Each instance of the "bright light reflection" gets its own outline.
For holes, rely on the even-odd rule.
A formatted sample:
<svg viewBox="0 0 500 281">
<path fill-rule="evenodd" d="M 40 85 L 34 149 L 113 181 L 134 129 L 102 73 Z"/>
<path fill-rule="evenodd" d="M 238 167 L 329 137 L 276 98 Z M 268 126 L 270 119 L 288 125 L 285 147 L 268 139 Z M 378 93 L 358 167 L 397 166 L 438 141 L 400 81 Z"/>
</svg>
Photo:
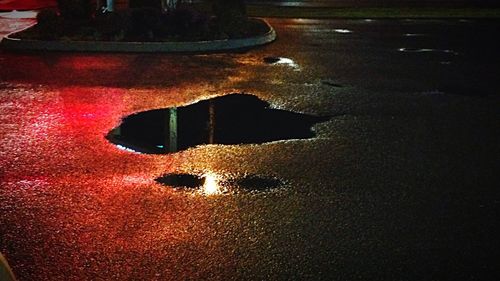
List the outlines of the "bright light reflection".
<svg viewBox="0 0 500 281">
<path fill-rule="evenodd" d="M 286 65 L 292 68 L 296 71 L 300 71 L 300 67 L 296 62 L 289 58 L 283 57 L 279 57 L 279 60 L 272 64 L 275 64 Z"/>
<path fill-rule="evenodd" d="M 131 152 L 138 153 L 138 152 L 134 150 L 121 145 L 116 145 L 117 148 L 121 150 Z"/>
<path fill-rule="evenodd" d="M 344 33 L 344 34 L 348 33 L 352 33 L 352 31 L 347 29 L 334 29 L 334 32 L 340 33 Z"/>
<path fill-rule="evenodd" d="M 445 50 L 437 49 L 426 49 L 428 48 L 418 49 L 404 48 L 400 48 L 397 50 L 401 52 L 414 53 L 419 53 L 432 52 L 443 53 L 447 53 L 455 55 L 459 55 L 459 53 L 455 51 L 446 49 Z"/>
<path fill-rule="evenodd" d="M 205 195 L 212 195 L 221 194 L 222 192 L 222 190 L 218 183 L 218 180 L 216 176 L 212 174 L 206 174 L 204 178 L 205 178 L 204 184 L 203 185 L 202 190 Z"/>
</svg>

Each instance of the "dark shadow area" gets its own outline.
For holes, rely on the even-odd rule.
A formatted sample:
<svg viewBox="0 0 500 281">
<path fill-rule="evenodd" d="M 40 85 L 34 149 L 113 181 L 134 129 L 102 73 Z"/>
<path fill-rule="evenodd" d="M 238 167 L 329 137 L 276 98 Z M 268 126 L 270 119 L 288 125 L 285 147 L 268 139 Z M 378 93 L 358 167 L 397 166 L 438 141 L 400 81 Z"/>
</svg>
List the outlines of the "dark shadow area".
<svg viewBox="0 0 500 281">
<path fill-rule="evenodd" d="M 139 152 L 157 154 L 173 152 L 204 144 L 260 144 L 274 141 L 290 139 L 305 139 L 314 137 L 315 135 L 311 128 L 316 123 L 327 121 L 329 117 L 321 117 L 303 114 L 282 110 L 269 108 L 269 104 L 252 95 L 244 94 L 232 94 L 198 102 L 184 107 L 153 110 L 131 115 L 125 118 L 120 126 L 112 130 L 107 136 L 111 142 Z"/>
</svg>

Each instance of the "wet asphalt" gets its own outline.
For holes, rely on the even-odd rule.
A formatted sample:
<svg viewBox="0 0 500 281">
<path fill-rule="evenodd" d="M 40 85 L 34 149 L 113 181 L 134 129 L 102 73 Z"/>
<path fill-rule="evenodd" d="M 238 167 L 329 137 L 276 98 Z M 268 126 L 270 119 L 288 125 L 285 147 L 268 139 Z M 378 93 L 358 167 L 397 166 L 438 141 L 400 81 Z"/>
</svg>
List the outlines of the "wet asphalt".
<svg viewBox="0 0 500 281">
<path fill-rule="evenodd" d="M 342 0 L 293 0 L 289 1 L 283 0 L 246 0 L 246 3 L 251 4 L 274 6 L 297 7 L 326 7 L 341 8 L 364 7 L 441 7 L 498 7 L 498 2 L 491 0 L 447 0 L 443 1 L 439 0 L 423 0 L 419 1 L 415 0 Z"/>
<path fill-rule="evenodd" d="M 0 53 L 0 248 L 20 280 L 96 280 L 496 280 L 500 275 L 498 264 L 500 194 L 498 177 L 500 101 L 498 79 L 500 60 L 495 36 L 500 22 L 485 20 L 330 20 L 271 19 L 279 40 L 258 49 L 226 54 L 192 55 L 132 54 Z M 313 127 L 317 138 L 244 145 L 203 145 L 168 155 L 146 155 L 118 149 L 104 137 L 126 116 L 142 111 L 183 105 L 235 92 L 250 93 L 280 109 L 332 118 Z M 284 183 L 279 188 L 252 192 L 244 190 L 209 196 L 196 192 L 174 189 L 154 181 L 157 177 L 170 173 L 203 175 L 209 173 L 228 180 L 253 175 L 275 178 Z"/>
</svg>

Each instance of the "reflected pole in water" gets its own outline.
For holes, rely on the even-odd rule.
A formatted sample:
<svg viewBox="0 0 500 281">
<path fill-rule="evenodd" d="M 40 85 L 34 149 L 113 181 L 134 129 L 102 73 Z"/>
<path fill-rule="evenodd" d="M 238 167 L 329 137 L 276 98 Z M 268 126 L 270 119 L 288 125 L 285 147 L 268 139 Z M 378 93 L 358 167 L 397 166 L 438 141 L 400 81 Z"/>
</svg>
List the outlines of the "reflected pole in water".
<svg viewBox="0 0 500 281">
<path fill-rule="evenodd" d="M 178 149 L 177 144 L 177 108 L 175 107 L 169 109 L 168 120 L 166 120 L 165 124 L 167 128 L 165 128 L 166 137 L 165 138 L 165 143 L 168 143 L 169 152 L 177 152 Z"/>
<path fill-rule="evenodd" d="M 169 148 L 170 152 L 176 152 L 177 150 L 177 109 L 176 107 L 169 109 L 170 114 L 169 123 L 170 130 L 169 139 L 169 144 L 170 142 Z"/>
<path fill-rule="evenodd" d="M 209 138 L 208 143 L 211 144 L 215 143 L 215 108 L 213 102 L 214 101 L 209 101 L 209 122 L 208 126 L 209 132 Z"/>
</svg>

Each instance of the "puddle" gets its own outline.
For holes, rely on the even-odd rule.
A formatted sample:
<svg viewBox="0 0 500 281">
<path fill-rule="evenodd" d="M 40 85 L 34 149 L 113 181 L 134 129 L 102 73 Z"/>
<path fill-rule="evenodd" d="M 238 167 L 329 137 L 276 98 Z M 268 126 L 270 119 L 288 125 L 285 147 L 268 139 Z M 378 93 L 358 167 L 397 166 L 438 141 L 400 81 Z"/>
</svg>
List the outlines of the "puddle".
<svg viewBox="0 0 500 281">
<path fill-rule="evenodd" d="M 427 36 L 426 34 L 414 33 L 405 33 L 404 36 L 407 37 L 422 37 Z"/>
<path fill-rule="evenodd" d="M 344 86 L 342 85 L 331 81 L 325 80 L 321 82 L 322 84 L 333 87 L 341 88 Z"/>
<path fill-rule="evenodd" d="M 164 185 L 170 186 L 176 188 L 198 188 L 202 186 L 205 180 L 201 177 L 195 175 L 185 174 L 169 174 L 156 179 L 156 181 Z"/>
<path fill-rule="evenodd" d="M 459 55 L 459 53 L 455 51 L 446 49 L 430 49 L 424 48 L 420 49 L 416 48 L 400 48 L 397 50 L 401 52 L 412 53 L 443 53 L 455 55 Z"/>
<path fill-rule="evenodd" d="M 300 67 L 296 62 L 289 58 L 281 57 L 266 57 L 263 59 L 265 63 L 272 65 L 284 65 L 288 66 L 292 68 L 296 71 L 300 71 Z"/>
<path fill-rule="evenodd" d="M 282 58 L 280 57 L 265 57 L 264 60 L 265 63 L 270 64 L 274 64 L 279 62 Z"/>
<path fill-rule="evenodd" d="M 268 103 L 252 95 L 246 94 L 231 94 L 225 96 L 204 100 L 184 107 L 161 109 L 142 112 L 126 117 L 120 126 L 110 131 L 107 135 L 107 139 L 122 149 L 126 149 L 143 153 L 157 154 L 170 153 L 205 144 L 222 144 L 226 145 L 247 144 L 260 144 L 275 141 L 293 139 L 306 139 L 316 137 L 311 128 L 314 124 L 327 121 L 329 117 L 320 117 L 283 110 L 270 108 Z"/>
<path fill-rule="evenodd" d="M 280 180 L 273 178 L 268 178 L 260 177 L 252 175 L 238 180 L 236 180 L 236 185 L 243 189 L 251 191 L 262 191 L 277 188 L 283 184 Z"/>
<path fill-rule="evenodd" d="M 283 185 L 283 182 L 275 178 L 266 177 L 255 175 L 249 175 L 242 178 L 234 179 L 225 179 L 217 175 L 210 173 L 201 176 L 186 174 L 167 174 L 156 179 L 157 183 L 180 190 L 192 190 L 207 195 L 214 195 L 228 193 L 235 193 L 244 191 L 251 192 L 259 191 L 260 192 L 272 190 L 278 188 Z"/>
<path fill-rule="evenodd" d="M 352 31 L 347 29 L 333 29 L 334 32 L 344 34 L 352 33 Z"/>
</svg>

